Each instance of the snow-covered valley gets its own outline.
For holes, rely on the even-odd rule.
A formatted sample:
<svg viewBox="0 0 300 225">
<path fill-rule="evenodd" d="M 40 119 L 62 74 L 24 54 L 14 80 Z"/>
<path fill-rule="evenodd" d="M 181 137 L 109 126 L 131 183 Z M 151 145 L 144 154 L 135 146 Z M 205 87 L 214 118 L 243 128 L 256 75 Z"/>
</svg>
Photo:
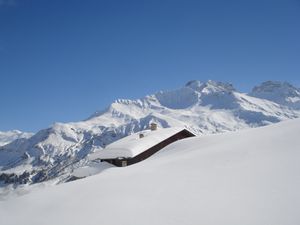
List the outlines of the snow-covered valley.
<svg viewBox="0 0 300 225">
<path fill-rule="evenodd" d="M 263 225 L 267 224 L 278 225 L 298 225 L 300 221 L 300 216 L 298 212 L 300 207 L 300 166 L 299 162 L 300 154 L 300 119 L 294 119 L 263 127 L 219 134 L 210 134 L 190 138 L 173 143 L 149 159 L 137 164 L 123 168 L 111 167 L 94 176 L 76 181 L 55 186 L 40 188 L 32 186 L 35 190 L 29 194 L 17 198 L 12 197 L 0 203 L 0 213 L 1 223 L 8 225 L 28 224 L 33 225 L 62 224 L 66 225 L 87 224 L 104 224 L 108 225 L 119 224 L 129 225 L 140 224 L 146 225 L 159 224 L 188 224 L 233 225 L 247 224 Z"/>
</svg>

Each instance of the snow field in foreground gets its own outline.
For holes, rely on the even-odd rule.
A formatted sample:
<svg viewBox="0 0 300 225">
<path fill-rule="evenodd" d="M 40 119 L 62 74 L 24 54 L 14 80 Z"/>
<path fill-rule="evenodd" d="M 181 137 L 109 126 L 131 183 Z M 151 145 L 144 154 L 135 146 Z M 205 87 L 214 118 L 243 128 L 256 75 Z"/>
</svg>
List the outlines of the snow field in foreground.
<svg viewBox="0 0 300 225">
<path fill-rule="evenodd" d="M 109 168 L 97 175 L 84 179 L 52 187 L 42 188 L 22 197 L 8 199 L 0 203 L 0 212 L 1 224 L 10 225 L 26 224 L 30 225 L 77 224 L 92 224 L 153 225 L 183 224 L 188 225 L 202 224 L 209 225 L 264 225 L 268 224 L 277 225 L 296 225 L 300 224 L 299 210 L 300 206 L 300 137 L 300 120 L 296 119 L 264 127 L 222 134 L 210 135 L 182 140 L 168 146 L 163 150 L 149 159 L 135 165 L 123 168 Z"/>
</svg>

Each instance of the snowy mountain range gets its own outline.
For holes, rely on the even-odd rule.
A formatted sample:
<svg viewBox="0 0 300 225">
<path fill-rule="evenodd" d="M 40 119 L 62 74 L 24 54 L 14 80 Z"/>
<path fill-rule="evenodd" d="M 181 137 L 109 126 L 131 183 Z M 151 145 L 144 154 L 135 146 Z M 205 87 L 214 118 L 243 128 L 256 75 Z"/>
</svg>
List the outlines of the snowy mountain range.
<svg viewBox="0 0 300 225">
<path fill-rule="evenodd" d="M 79 122 L 61 123 L 56 123 L 49 128 L 41 130 L 31 137 L 18 139 L 0 148 L 0 184 L 5 185 L 12 183 L 16 185 L 24 183 L 34 183 L 54 179 L 58 182 L 62 182 L 68 179 L 72 170 L 88 163 L 87 156 L 96 148 L 103 147 L 110 143 L 130 134 L 147 128 L 150 122 L 155 122 L 161 127 L 185 127 L 197 134 L 217 133 L 267 125 L 289 119 L 300 117 L 300 90 L 287 83 L 268 81 L 254 88 L 251 93 L 247 94 L 239 92 L 230 84 L 212 81 L 203 82 L 197 81 L 190 81 L 184 87 L 170 91 L 162 91 L 137 100 L 117 100 L 106 109 L 95 113 L 87 119 Z"/>
</svg>

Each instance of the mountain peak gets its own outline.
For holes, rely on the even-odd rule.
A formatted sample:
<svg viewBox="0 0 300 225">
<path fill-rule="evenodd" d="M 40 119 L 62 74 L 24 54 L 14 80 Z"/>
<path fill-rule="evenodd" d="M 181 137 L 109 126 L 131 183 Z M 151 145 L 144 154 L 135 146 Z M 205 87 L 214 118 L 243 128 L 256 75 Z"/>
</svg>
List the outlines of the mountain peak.
<svg viewBox="0 0 300 225">
<path fill-rule="evenodd" d="M 250 94 L 252 96 L 256 97 L 270 100 L 279 104 L 280 104 L 296 109 L 300 109 L 300 89 L 294 86 L 287 82 L 273 81 L 266 81 L 257 86 L 255 86 Z"/>
<path fill-rule="evenodd" d="M 277 91 L 279 90 L 289 94 L 299 94 L 299 89 L 295 87 L 289 83 L 288 82 L 274 81 L 265 81 L 259 85 L 254 87 L 252 91 L 252 93 L 255 92 L 272 92 Z"/>
<path fill-rule="evenodd" d="M 191 80 L 193 81 L 189 81 L 186 85 L 186 87 L 192 88 L 194 90 L 198 92 L 204 93 L 221 92 L 230 92 L 235 91 L 235 89 L 232 84 L 224 82 L 215 81 L 211 80 L 205 81 L 207 82 L 203 82 L 196 80 Z"/>
</svg>

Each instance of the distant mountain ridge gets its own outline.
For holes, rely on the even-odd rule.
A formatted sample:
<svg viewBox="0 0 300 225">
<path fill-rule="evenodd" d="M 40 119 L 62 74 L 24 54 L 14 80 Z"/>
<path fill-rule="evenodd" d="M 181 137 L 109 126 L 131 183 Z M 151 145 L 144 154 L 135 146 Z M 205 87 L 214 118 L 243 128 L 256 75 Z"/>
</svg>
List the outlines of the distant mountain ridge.
<svg viewBox="0 0 300 225">
<path fill-rule="evenodd" d="M 268 82 L 254 88 L 250 94 L 238 92 L 231 84 L 209 80 L 205 82 L 197 81 L 191 81 L 181 88 L 169 91 L 163 91 L 135 100 L 120 99 L 111 104 L 108 108 L 100 112 L 95 113 L 86 120 L 68 123 L 56 123 L 51 127 L 40 131 L 28 139 L 18 139 L 0 148 L 0 169 L 3 173 L 2 177 L 3 183 L 35 183 L 55 178 L 59 181 L 66 180 L 73 169 L 87 163 L 87 155 L 94 151 L 95 147 L 99 148 L 130 134 L 147 128 L 150 122 L 155 122 L 161 127 L 185 127 L 197 134 L 216 133 L 266 125 L 288 119 L 296 118 L 300 116 L 297 99 L 298 95 L 298 89 L 287 83 L 273 82 Z M 274 98 L 267 95 L 263 93 L 274 93 Z M 287 101 L 292 98 L 296 101 Z"/>
<path fill-rule="evenodd" d="M 290 84 L 286 82 L 270 81 L 266 81 L 261 84 L 261 85 L 254 87 L 250 95 L 256 97 L 266 99 L 291 108 L 299 110 L 300 108 L 300 88 L 297 88 Z"/>
<path fill-rule="evenodd" d="M 30 138 L 33 134 L 33 133 L 18 131 L 20 130 L 10 130 L 12 131 L 1 132 L 0 130 L 0 146 L 6 145 L 7 144 L 17 139 L 24 138 Z"/>
</svg>

